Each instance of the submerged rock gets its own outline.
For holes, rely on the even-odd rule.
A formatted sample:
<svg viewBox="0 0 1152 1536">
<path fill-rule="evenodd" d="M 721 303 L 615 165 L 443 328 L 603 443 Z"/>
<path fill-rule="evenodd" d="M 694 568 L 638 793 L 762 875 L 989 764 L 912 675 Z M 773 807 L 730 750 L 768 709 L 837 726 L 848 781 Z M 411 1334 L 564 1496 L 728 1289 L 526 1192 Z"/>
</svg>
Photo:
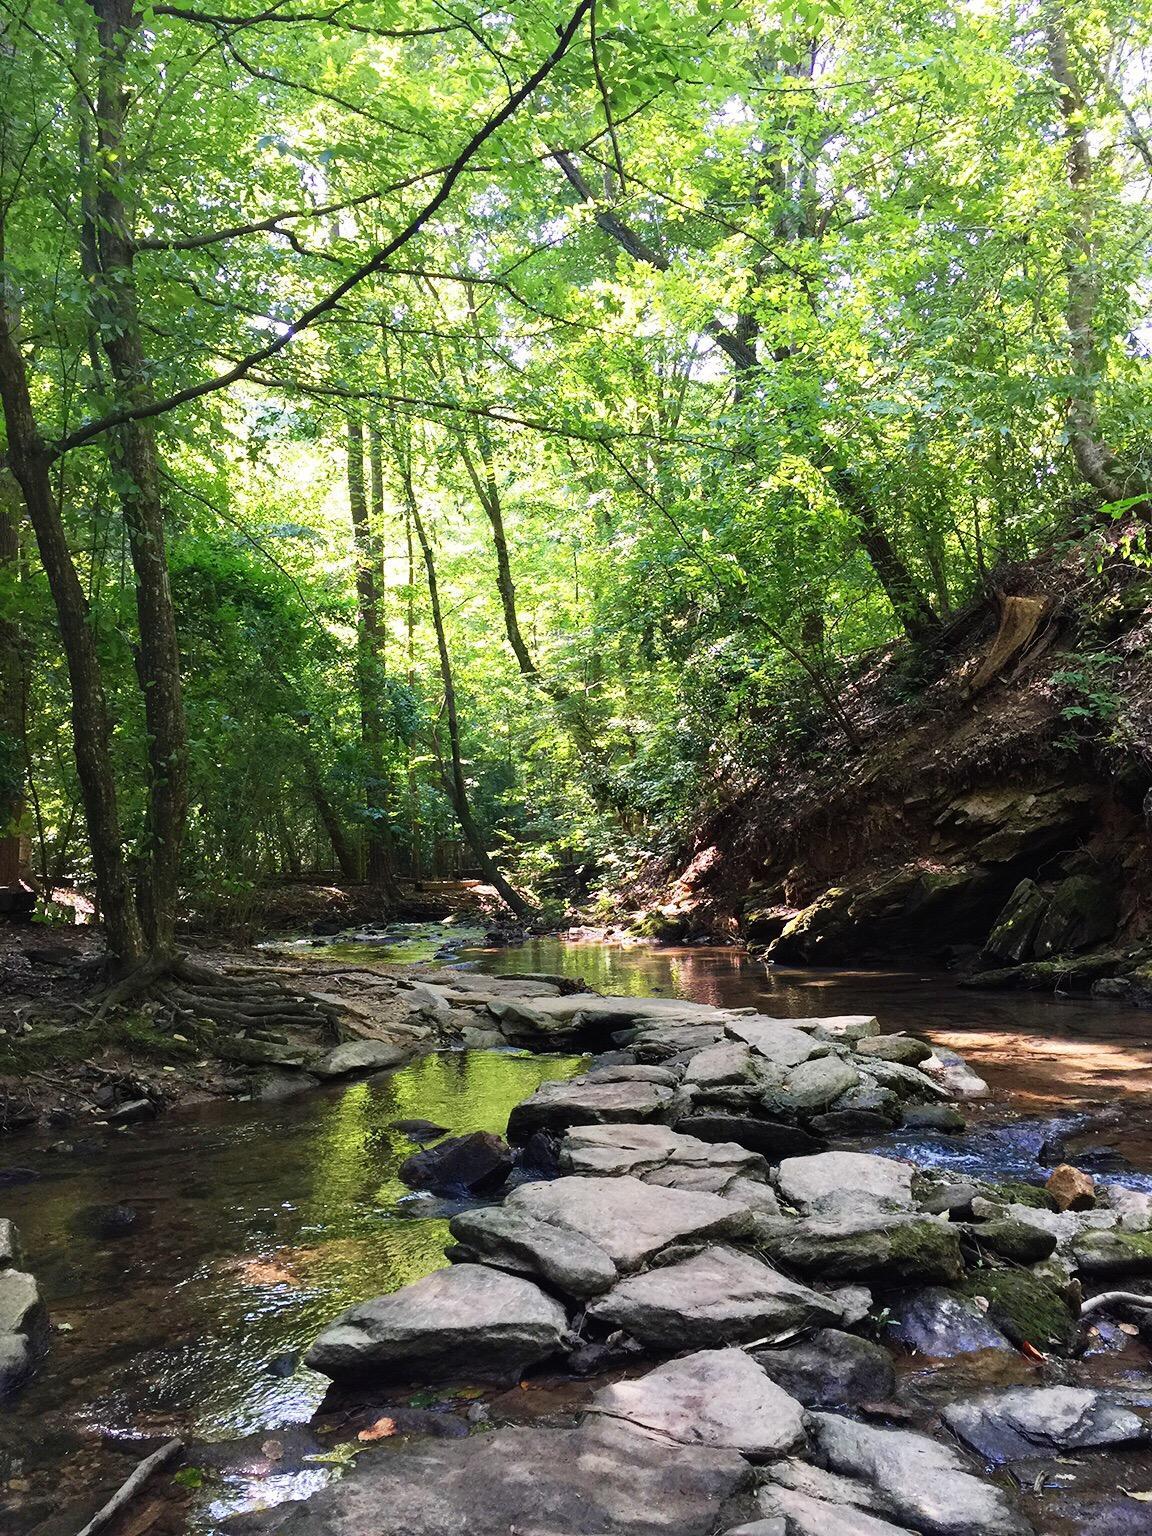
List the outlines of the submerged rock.
<svg viewBox="0 0 1152 1536">
<path fill-rule="evenodd" d="M 807 1407 L 827 1408 L 868 1401 L 881 1401 L 891 1398 L 895 1390 L 895 1372 L 891 1357 L 886 1350 L 870 1341 L 836 1329 L 826 1328 L 817 1331 L 808 1339 L 782 1349 L 766 1349 L 755 1353 L 754 1358 L 771 1378 Z"/>
<path fill-rule="evenodd" d="M 477 1131 L 468 1135 L 449 1139 L 413 1154 L 400 1165 L 397 1176 L 411 1188 L 426 1190 L 443 1195 L 492 1193 L 505 1183 L 514 1166 L 512 1153 L 502 1138 L 490 1132 Z"/>
<path fill-rule="evenodd" d="M 821 1460 L 834 1471 L 869 1483 L 879 1492 L 886 1514 L 928 1536 L 1031 1536 L 1031 1527 L 1012 1507 L 1001 1488 L 970 1473 L 958 1453 L 921 1434 L 903 1430 L 877 1428 L 825 1413 L 813 1413 L 810 1419 L 811 1431 Z"/>
<path fill-rule="evenodd" d="M 1040 1455 L 1105 1447 L 1152 1439 L 1151 1423 L 1101 1392 L 1065 1386 L 1038 1388 L 1019 1388 L 989 1392 L 943 1408 L 943 1419 L 957 1436 L 990 1462 L 1021 1460 Z"/>
<path fill-rule="evenodd" d="M 804 1417 L 800 1404 L 767 1376 L 742 1349 L 725 1348 L 701 1351 L 674 1361 L 635 1380 L 618 1382 L 601 1390 L 592 1401 L 592 1411 L 618 1418 L 655 1431 L 685 1445 L 703 1445 L 735 1449 L 748 1456 L 763 1457 L 783 1454 L 804 1440 Z"/>
<path fill-rule="evenodd" d="M 629 1277 L 589 1305 L 589 1317 L 622 1329 L 650 1348 L 670 1349 L 714 1347 L 746 1341 L 794 1327 L 840 1322 L 842 1313 L 838 1301 L 791 1280 L 752 1255 L 720 1245 L 682 1261 Z"/>
<path fill-rule="evenodd" d="M 352 1307 L 321 1334 L 304 1358 L 306 1365 L 338 1381 L 376 1380 L 384 1383 L 418 1381 L 468 1381 L 479 1378 L 515 1379 L 526 1367 L 559 1352 L 568 1331 L 565 1309 L 528 1280 L 483 1266 L 463 1263 L 440 1270 L 393 1293 Z"/>
<path fill-rule="evenodd" d="M 519 1187 L 507 1200 L 505 1209 L 581 1233 L 602 1248 L 622 1272 L 636 1269 L 672 1242 L 744 1235 L 752 1224 L 748 1212 L 717 1196 L 654 1186 L 627 1176 L 614 1179 L 571 1177 Z"/>
</svg>

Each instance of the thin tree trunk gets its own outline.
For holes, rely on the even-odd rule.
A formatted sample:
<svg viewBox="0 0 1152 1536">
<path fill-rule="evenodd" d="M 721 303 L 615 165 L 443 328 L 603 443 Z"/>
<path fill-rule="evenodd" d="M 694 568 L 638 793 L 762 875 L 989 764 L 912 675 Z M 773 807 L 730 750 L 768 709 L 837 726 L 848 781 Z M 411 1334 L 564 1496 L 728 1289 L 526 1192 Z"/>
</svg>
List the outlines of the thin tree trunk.
<svg viewBox="0 0 1152 1536">
<path fill-rule="evenodd" d="M 852 514 L 857 522 L 860 540 L 892 608 L 910 640 L 921 644 L 930 640 L 939 627 L 939 622 L 911 572 L 893 545 L 878 516 L 871 497 L 861 485 L 854 473 L 841 464 L 834 463 L 829 472 L 829 481 L 837 497 Z"/>
<path fill-rule="evenodd" d="M 112 728 L 87 603 L 68 545 L 60 509 L 53 495 L 46 451 L 35 421 L 25 366 L 4 302 L 0 302 L 0 390 L 7 431 L 7 451 L 13 474 L 20 486 L 55 609 L 69 676 L 74 749 L 95 876 L 97 900 L 103 919 L 109 953 L 120 967 L 130 967 L 142 958 L 143 938 L 124 856 L 112 759 Z"/>
<path fill-rule="evenodd" d="M 379 548 L 369 515 L 365 483 L 364 434 L 360 420 L 349 415 L 347 427 L 347 477 L 354 546 L 358 616 L 357 631 L 357 686 L 359 698 L 362 755 L 366 766 L 365 787 L 366 830 L 365 834 L 366 878 L 381 885 L 392 899 L 398 898 L 389 821 L 390 809 L 386 773 L 381 696 L 383 650 L 377 584 Z"/>
<path fill-rule="evenodd" d="M 1059 88 L 1059 103 L 1066 149 L 1066 164 L 1072 207 L 1064 248 L 1066 283 L 1065 322 L 1075 388 L 1067 408 L 1069 441 L 1080 475 L 1109 503 L 1147 494 L 1149 486 L 1131 466 L 1125 465 L 1103 437 L 1097 402 L 1096 382 L 1105 364 L 1096 326 L 1099 282 L 1093 233 L 1095 170 L 1083 95 L 1070 55 L 1064 0 L 1048 0 L 1045 13 L 1045 33 L 1050 71 Z M 1152 508 L 1145 506 L 1140 509 L 1146 516 Z"/>
<path fill-rule="evenodd" d="M 360 863 L 357 851 L 352 841 L 348 836 L 324 784 L 317 761 L 310 751 L 305 753 L 303 761 L 306 786 L 322 825 L 332 847 L 340 873 L 345 880 L 354 883 L 360 879 Z"/>
<path fill-rule="evenodd" d="M 405 498 L 424 562 L 432 618 L 437 644 L 448 728 L 452 770 L 447 776 L 447 786 L 460 827 L 487 882 L 492 885 L 518 919 L 525 920 L 531 915 L 528 903 L 510 884 L 489 852 L 471 811 L 463 765 L 460 733 L 453 674 L 440 601 L 433 552 L 420 516 L 410 476 L 405 468 L 403 473 Z"/>
<path fill-rule="evenodd" d="M 112 447 L 135 581 L 139 632 L 138 669 L 144 699 L 148 741 L 149 784 L 145 860 L 140 895 L 145 931 L 153 961 L 162 964 L 174 955 L 179 869 L 189 803 L 187 727 L 184 713 L 178 636 L 169 576 L 159 458 L 153 424 L 147 420 L 128 421 L 115 432 Z M 97 18 L 100 55 L 97 106 L 97 243 L 100 277 L 94 297 L 98 329 L 121 405 L 148 405 L 152 398 L 149 364 L 143 348 L 133 273 L 134 248 L 122 191 L 125 120 L 129 95 L 125 60 L 140 22 L 133 0 L 91 0 Z"/>
<path fill-rule="evenodd" d="M 0 469 L 0 888 L 17 884 L 21 873 L 21 838 L 19 828 L 24 805 L 24 675 L 21 631 L 17 606 L 20 549 L 19 526 L 20 503 L 18 486 L 7 472 Z"/>
</svg>

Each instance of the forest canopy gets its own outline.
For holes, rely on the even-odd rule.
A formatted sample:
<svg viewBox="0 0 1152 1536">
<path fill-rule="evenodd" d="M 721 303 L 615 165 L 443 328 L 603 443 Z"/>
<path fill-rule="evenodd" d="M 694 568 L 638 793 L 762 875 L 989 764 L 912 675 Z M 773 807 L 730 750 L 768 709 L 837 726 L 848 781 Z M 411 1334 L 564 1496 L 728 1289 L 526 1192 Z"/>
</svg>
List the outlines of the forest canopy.
<svg viewBox="0 0 1152 1536">
<path fill-rule="evenodd" d="M 658 846 L 694 808 L 821 732 L 854 746 L 845 693 L 868 660 L 899 639 L 922 655 L 998 570 L 1066 540 L 1093 541 L 1123 521 L 1139 547 L 1149 509 L 1151 13 L 1145 3 L 982 0 L 578 0 L 515 0 L 496 11 L 467 0 L 195 0 L 0 0 L 0 381 L 5 429 L 0 516 L 0 885 L 25 870 L 49 887 L 67 873 L 94 885 L 112 951 L 125 965 L 171 953 L 180 904 L 210 903 L 271 876 L 326 868 L 394 890 L 398 878 L 478 868 L 521 913 Z"/>
</svg>

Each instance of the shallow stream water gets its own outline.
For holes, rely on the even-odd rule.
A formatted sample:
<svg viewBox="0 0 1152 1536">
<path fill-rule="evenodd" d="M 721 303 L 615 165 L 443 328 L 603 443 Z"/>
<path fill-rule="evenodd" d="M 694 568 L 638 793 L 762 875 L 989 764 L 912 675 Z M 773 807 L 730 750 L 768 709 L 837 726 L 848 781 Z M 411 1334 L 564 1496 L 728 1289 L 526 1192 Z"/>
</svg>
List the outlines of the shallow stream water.
<svg viewBox="0 0 1152 1536">
<path fill-rule="evenodd" d="M 323 1464 L 276 1465 L 258 1447 L 312 1418 L 326 1383 L 297 1364 L 298 1353 L 337 1312 L 353 1302 L 400 1286 L 442 1264 L 448 1207 L 406 1190 L 395 1171 L 414 1146 L 392 1123 L 410 1117 L 432 1119 L 454 1131 L 503 1130 L 510 1109 L 544 1080 L 572 1074 L 581 1058 L 462 1051 L 427 1057 L 394 1074 L 277 1103 L 239 1104 L 188 1110 L 61 1155 L 37 1146 L 0 1148 L 0 1212 L 16 1220 L 56 1326 L 49 1358 L 31 1386 L 0 1410 L 0 1478 L 58 1505 L 108 1476 L 107 1447 L 174 1435 L 194 1442 L 246 1441 L 253 1454 L 224 1466 L 190 1512 L 194 1531 L 214 1530 L 220 1517 L 255 1498 L 297 1495 L 331 1474 Z M 874 1011 L 887 1028 L 913 1030 L 964 1052 L 994 1087 L 993 1102 L 979 1111 L 967 1138 L 901 1138 L 894 1147 L 917 1162 L 1005 1176 L 1042 1176 L 1036 1156 L 1045 1138 L 1066 1133 L 1077 1156 L 1107 1177 L 1152 1187 L 1152 1015 L 1095 1004 L 959 991 L 947 977 L 875 972 L 771 972 L 733 950 L 626 948 L 545 940 L 507 952 L 462 951 L 453 963 L 492 972 L 541 971 L 578 976 L 603 993 L 677 995 L 726 1006 L 751 1006 L 781 1017 Z M 141 1227 L 114 1241 L 84 1235 L 88 1207 L 123 1203 L 141 1212 Z M 365 945 L 358 960 L 398 956 Z M 36 1178 L 12 1181 L 12 1167 L 29 1169 Z"/>
</svg>

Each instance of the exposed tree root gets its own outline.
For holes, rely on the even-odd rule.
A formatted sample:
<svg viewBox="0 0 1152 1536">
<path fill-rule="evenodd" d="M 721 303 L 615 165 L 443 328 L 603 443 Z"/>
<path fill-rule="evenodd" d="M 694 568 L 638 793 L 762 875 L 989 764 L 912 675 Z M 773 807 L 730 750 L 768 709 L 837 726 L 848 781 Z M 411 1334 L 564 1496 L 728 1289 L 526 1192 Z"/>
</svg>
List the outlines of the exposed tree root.
<svg viewBox="0 0 1152 1536">
<path fill-rule="evenodd" d="M 147 960 L 111 986 L 101 1000 L 96 1017 L 101 1020 L 114 1012 L 150 1003 L 158 1022 L 167 1014 L 171 1023 L 209 1022 L 237 1032 L 290 1028 L 315 1030 L 325 1040 L 339 1040 L 341 1009 L 307 990 L 296 988 L 274 971 L 243 966 L 241 974 L 235 974 L 177 955 L 166 961 Z"/>
</svg>

